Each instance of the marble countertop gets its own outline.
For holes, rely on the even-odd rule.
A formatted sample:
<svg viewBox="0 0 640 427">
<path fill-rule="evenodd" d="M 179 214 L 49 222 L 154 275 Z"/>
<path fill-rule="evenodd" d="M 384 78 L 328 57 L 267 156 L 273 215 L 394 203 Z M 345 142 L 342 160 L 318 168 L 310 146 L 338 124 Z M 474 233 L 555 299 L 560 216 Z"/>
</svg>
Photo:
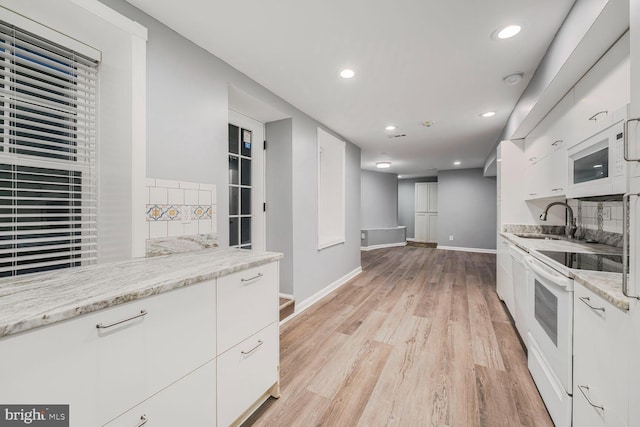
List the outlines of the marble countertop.
<svg viewBox="0 0 640 427">
<path fill-rule="evenodd" d="M 0 281 L 0 337 L 25 331 L 130 301 L 186 286 L 278 260 L 284 256 L 280 253 L 251 251 L 238 249 L 221 249 L 217 248 L 194 252 L 81 267 L 2 279 Z"/>
<path fill-rule="evenodd" d="M 571 269 L 563 266 L 537 252 L 541 250 L 612 254 L 618 255 L 622 253 L 621 248 L 597 243 L 593 244 L 582 241 L 567 239 L 561 236 L 559 240 L 552 240 L 525 238 L 506 232 L 500 232 L 501 235 L 512 243 L 544 262 L 551 265 L 617 307 L 623 310 L 628 310 L 630 299 L 624 296 L 622 292 L 622 275 L 618 273 L 613 273 Z"/>
</svg>

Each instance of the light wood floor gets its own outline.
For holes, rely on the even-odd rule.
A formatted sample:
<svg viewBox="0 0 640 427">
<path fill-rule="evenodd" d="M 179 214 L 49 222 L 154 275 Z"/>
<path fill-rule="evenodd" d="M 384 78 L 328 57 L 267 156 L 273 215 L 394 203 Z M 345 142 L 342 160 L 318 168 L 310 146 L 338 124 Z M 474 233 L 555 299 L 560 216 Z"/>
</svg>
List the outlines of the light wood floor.
<svg viewBox="0 0 640 427">
<path fill-rule="evenodd" d="M 269 399 L 243 426 L 250 426 L 476 426 L 553 426 L 526 366 L 526 358 L 513 326 L 495 292 L 495 255 L 448 251 L 408 246 L 362 253 L 362 274 L 283 326 L 281 330 L 281 399 Z"/>
</svg>

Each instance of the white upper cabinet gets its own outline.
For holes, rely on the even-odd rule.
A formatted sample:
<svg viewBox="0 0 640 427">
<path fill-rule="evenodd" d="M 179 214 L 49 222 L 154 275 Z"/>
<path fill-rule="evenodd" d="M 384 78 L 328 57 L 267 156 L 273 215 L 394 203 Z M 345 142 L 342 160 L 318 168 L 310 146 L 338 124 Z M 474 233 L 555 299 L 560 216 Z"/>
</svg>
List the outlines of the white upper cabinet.
<svg viewBox="0 0 640 427">
<path fill-rule="evenodd" d="M 575 86 L 575 105 L 570 114 L 571 132 L 569 147 L 578 143 L 603 129 L 613 122 L 613 113 L 630 102 L 630 72 L 629 49 L 629 32 L 619 40 L 587 73 Z"/>
</svg>

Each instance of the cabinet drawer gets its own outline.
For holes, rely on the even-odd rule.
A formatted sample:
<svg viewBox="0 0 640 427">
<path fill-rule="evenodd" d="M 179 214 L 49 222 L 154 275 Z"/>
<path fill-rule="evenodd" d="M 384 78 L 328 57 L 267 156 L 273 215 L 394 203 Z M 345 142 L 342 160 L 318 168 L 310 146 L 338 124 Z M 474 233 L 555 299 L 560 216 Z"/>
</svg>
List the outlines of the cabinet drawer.
<svg viewBox="0 0 640 427">
<path fill-rule="evenodd" d="M 94 426 L 98 424 L 96 417 L 97 402 L 95 392 L 95 377 L 97 366 L 97 356 L 95 318 L 91 315 L 86 315 L 0 339 L 0 403 L 5 404 L 70 404 L 71 426 Z"/>
<path fill-rule="evenodd" d="M 117 306 L 95 314 L 96 322 L 111 327 L 93 328 L 98 334 L 98 377 L 99 420 L 105 422 L 124 412 L 185 375 L 196 367 L 202 365 L 215 357 L 215 281 L 208 281 Z M 121 323 L 116 323 L 127 319 L 132 319 Z"/>
<path fill-rule="evenodd" d="M 574 415 L 575 425 L 598 425 L 598 421 L 608 426 L 626 425 L 628 395 L 628 347 L 625 332 L 628 328 L 628 315 L 576 282 L 574 290 Z M 593 405 L 588 402 L 585 395 L 589 397 Z M 595 407 L 602 406 L 604 410 Z"/>
<path fill-rule="evenodd" d="M 105 427 L 135 427 L 143 425 L 150 427 L 201 426 L 215 426 L 216 420 L 216 377 L 215 360 L 213 360 L 163 390 L 105 425 Z"/>
<path fill-rule="evenodd" d="M 235 421 L 276 383 L 278 379 L 279 347 L 278 322 L 276 321 L 257 333 L 218 357 L 217 361 L 218 395 L 218 426 L 228 426 Z"/>
<path fill-rule="evenodd" d="M 278 263 L 271 263 L 218 278 L 217 291 L 218 318 L 217 327 L 218 344 L 217 348 L 218 354 L 222 353 L 278 319 Z"/>
</svg>

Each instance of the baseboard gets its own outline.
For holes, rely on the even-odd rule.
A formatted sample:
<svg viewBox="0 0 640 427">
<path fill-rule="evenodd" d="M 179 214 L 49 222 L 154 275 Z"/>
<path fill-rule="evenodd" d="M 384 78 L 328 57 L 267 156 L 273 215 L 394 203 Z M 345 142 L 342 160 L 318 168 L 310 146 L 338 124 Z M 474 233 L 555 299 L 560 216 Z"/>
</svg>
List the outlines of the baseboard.
<svg viewBox="0 0 640 427">
<path fill-rule="evenodd" d="M 409 242 L 414 242 L 417 240 L 414 238 L 407 238 L 405 239 Z"/>
<path fill-rule="evenodd" d="M 408 242 L 404 241 L 406 242 L 402 242 L 383 244 L 375 245 L 364 247 L 360 247 L 361 251 L 367 251 L 377 249 L 386 248 L 397 247 L 406 246 Z"/>
<path fill-rule="evenodd" d="M 447 250 L 458 251 L 468 252 L 485 253 L 495 254 L 497 253 L 496 249 L 471 248 L 459 247 L 443 246 L 439 245 L 438 244 L 437 249 Z"/>
<path fill-rule="evenodd" d="M 279 293 L 279 297 L 282 298 L 293 300 L 294 299 L 294 295 L 291 294 Z"/>
<path fill-rule="evenodd" d="M 349 273 L 343 276 L 307 299 L 296 305 L 294 313 L 289 316 L 280 322 L 281 326 L 307 309 L 327 295 L 345 284 L 362 272 L 362 267 L 360 266 Z"/>
</svg>

